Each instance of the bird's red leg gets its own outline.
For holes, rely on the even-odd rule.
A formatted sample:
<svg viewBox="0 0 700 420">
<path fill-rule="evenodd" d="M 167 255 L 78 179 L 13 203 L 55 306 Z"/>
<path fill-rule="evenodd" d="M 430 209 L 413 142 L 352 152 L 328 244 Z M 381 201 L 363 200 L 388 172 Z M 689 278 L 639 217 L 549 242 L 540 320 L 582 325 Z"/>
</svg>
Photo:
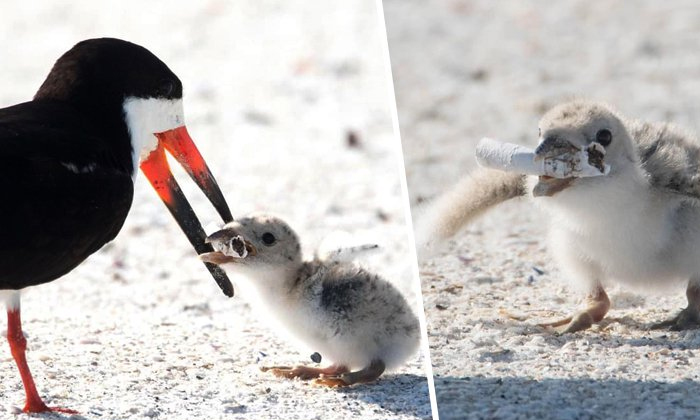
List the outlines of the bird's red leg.
<svg viewBox="0 0 700 420">
<path fill-rule="evenodd" d="M 7 337 L 12 355 L 19 369 L 25 390 L 26 396 L 26 403 L 23 411 L 28 413 L 33 412 L 59 412 L 69 414 L 77 414 L 77 412 L 72 410 L 54 407 L 48 407 L 42 400 L 37 391 L 34 381 L 27 363 L 25 354 L 26 346 L 26 339 L 23 334 L 21 325 L 20 310 L 19 308 L 7 309 L 7 316 L 8 320 Z"/>
</svg>

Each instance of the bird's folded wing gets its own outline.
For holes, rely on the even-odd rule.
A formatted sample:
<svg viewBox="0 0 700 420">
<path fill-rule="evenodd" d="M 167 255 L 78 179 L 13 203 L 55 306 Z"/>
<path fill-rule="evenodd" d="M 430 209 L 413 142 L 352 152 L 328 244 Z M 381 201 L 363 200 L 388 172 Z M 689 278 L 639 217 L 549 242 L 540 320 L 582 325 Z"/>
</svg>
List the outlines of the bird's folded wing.
<svg viewBox="0 0 700 420">
<path fill-rule="evenodd" d="M 21 159 L 30 159 L 38 161 L 52 161 L 73 165 L 79 170 L 91 164 L 96 163 L 129 173 L 132 168 L 124 168 L 113 155 L 113 150 L 103 140 L 108 133 L 99 133 L 86 119 L 71 108 L 51 102 L 28 102 L 6 108 L 0 109 L 0 158 L 5 162 Z M 131 153 L 126 148 L 123 152 Z"/>
<path fill-rule="evenodd" d="M 52 280 L 66 273 L 92 253 L 116 236 L 124 221 L 133 197 L 133 183 L 129 174 L 111 164 L 113 160 L 97 139 L 54 126 L 46 120 L 31 124 L 21 120 L 22 115 L 4 115 L 0 109 L 0 190 L 2 194 L 0 201 L 0 288 L 15 288 L 21 284 L 37 284 Z"/>
</svg>

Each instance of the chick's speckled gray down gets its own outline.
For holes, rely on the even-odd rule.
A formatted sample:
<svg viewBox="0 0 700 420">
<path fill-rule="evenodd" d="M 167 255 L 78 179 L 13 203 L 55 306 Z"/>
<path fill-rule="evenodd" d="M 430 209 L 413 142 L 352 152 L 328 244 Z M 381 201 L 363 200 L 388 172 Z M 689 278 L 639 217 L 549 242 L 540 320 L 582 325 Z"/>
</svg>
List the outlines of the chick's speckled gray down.
<svg viewBox="0 0 700 420">
<path fill-rule="evenodd" d="M 282 377 L 318 378 L 317 382 L 332 386 L 341 386 L 375 380 L 384 370 L 398 368 L 417 350 L 420 339 L 419 321 L 403 296 L 392 284 L 365 269 L 344 260 L 316 258 L 310 261 L 303 261 L 300 243 L 296 234 L 283 220 L 267 215 L 253 215 L 228 224 L 209 238 L 217 246 L 239 236 L 245 239 L 248 255 L 244 258 L 225 257 L 219 252 L 205 254 L 202 258 L 222 265 L 232 276 L 252 305 L 309 350 L 320 353 L 324 361 L 329 361 L 332 365 L 323 369 L 304 367 L 267 368 Z"/>
<path fill-rule="evenodd" d="M 420 335 L 418 320 L 399 291 L 392 285 L 377 275 L 351 264 L 320 261 L 305 262 L 299 273 L 299 283 L 296 292 L 300 301 L 308 302 L 312 311 L 318 316 L 317 340 L 328 342 L 345 337 L 346 343 L 335 345 L 336 350 L 322 355 L 337 363 L 342 362 L 352 367 L 365 366 L 375 358 L 380 358 L 385 362 L 387 369 L 396 368 L 414 352 Z M 397 345 L 395 340 L 404 340 L 406 345 Z M 348 353 L 347 348 L 356 348 L 357 352 Z"/>
<path fill-rule="evenodd" d="M 609 175 L 599 177 L 558 179 L 546 177 L 528 178 L 529 188 L 522 188 L 526 183 L 525 176 L 501 177 L 478 176 L 460 185 L 438 202 L 431 216 L 435 227 L 428 233 L 433 241 L 442 242 L 448 236 L 440 232 L 453 233 L 489 207 L 513 197 L 533 191 L 535 203 L 550 216 L 550 250 L 567 278 L 587 292 L 587 308 L 571 317 L 543 325 L 556 327 L 566 325 L 564 332 L 573 332 L 585 329 L 604 318 L 611 305 L 604 288 L 612 282 L 651 289 L 687 282 L 688 306 L 678 316 L 655 326 L 676 329 L 696 328 L 700 326 L 700 198 L 700 170 L 698 166 L 700 143 L 697 138 L 667 123 L 652 124 L 625 119 L 607 105 L 584 101 L 572 101 L 555 107 L 544 115 L 540 123 L 540 150 L 548 150 L 547 142 L 568 143 L 580 148 L 602 141 L 605 152 L 604 161 L 611 167 Z M 457 214 L 444 210 L 456 208 L 469 210 Z M 427 239 L 418 238 L 419 243 L 430 243 Z"/>
</svg>

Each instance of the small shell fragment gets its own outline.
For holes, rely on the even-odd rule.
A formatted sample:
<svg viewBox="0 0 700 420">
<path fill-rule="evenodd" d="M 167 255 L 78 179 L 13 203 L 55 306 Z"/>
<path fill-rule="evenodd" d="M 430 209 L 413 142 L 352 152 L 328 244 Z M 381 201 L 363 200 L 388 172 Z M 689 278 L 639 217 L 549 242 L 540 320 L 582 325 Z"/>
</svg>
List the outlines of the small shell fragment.
<svg viewBox="0 0 700 420">
<path fill-rule="evenodd" d="M 597 143 L 592 143 L 585 149 L 580 149 L 568 143 L 564 144 L 549 144 L 551 150 L 533 149 L 514 144 L 502 142 L 488 138 L 482 138 L 476 148 L 476 158 L 479 165 L 485 167 L 530 175 L 548 176 L 561 179 L 579 177 L 589 177 L 607 175 L 610 169 L 609 165 L 604 164 L 605 149 Z"/>
</svg>

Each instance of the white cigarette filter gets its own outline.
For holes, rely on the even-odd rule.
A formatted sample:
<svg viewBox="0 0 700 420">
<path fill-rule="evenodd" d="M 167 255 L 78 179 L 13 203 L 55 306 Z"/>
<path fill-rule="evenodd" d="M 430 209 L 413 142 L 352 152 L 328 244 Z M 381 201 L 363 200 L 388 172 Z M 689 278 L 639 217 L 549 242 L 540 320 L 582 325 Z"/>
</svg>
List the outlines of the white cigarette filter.
<svg viewBox="0 0 700 420">
<path fill-rule="evenodd" d="M 571 150 L 566 150 L 556 156 L 537 157 L 531 148 L 510 143 L 502 142 L 489 138 L 482 138 L 476 146 L 476 159 L 478 164 L 484 167 L 529 175 L 546 176 L 557 178 L 588 177 L 607 175 L 610 169 L 609 165 L 602 164 L 600 160 L 604 157 L 605 149 L 597 143 L 593 143 L 587 148 L 582 150 L 572 146 Z"/>
</svg>

